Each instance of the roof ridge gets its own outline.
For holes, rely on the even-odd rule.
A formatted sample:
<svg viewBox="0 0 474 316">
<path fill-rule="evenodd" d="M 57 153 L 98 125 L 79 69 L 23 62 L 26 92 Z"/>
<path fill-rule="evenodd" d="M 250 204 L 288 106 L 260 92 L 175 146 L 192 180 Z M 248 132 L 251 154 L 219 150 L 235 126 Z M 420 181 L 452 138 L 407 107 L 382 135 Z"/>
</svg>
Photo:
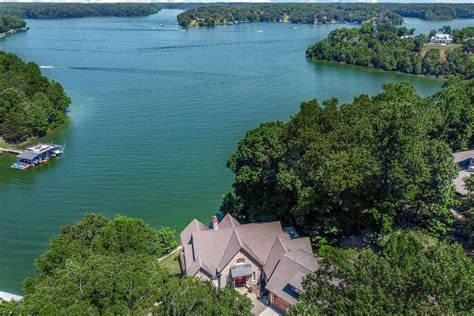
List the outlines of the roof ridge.
<svg viewBox="0 0 474 316">
<path fill-rule="evenodd" d="M 240 232 L 236 232 L 236 235 L 239 240 L 239 244 L 240 244 L 242 249 L 243 249 L 251 255 L 256 261 L 262 265 L 264 265 L 264 262 L 261 262 L 260 258 L 259 258 L 247 244 L 245 241 L 240 238 L 239 233 Z"/>
<path fill-rule="evenodd" d="M 235 236 L 240 247 L 237 251 L 236 254 L 242 247 L 242 246 L 238 237 L 234 229 L 233 230 L 228 240 L 223 252 L 222 256 L 219 261 L 219 263 L 217 267 L 217 269 L 221 270 L 220 268 L 222 264 L 222 260 L 223 260 L 226 254 L 226 251 L 228 247 L 233 236 Z M 235 257 L 235 254 L 234 255 Z"/>
<path fill-rule="evenodd" d="M 288 253 L 289 254 L 294 251 L 290 249 L 290 251 L 289 252 L 284 254 L 283 256 L 295 263 L 302 267 L 303 268 L 311 272 L 313 272 L 312 271 L 299 262 L 295 260 L 292 258 L 288 257 Z M 311 254 L 299 248 L 295 250 L 295 251 L 299 250 L 308 255 L 312 257 L 316 260 L 318 259 L 312 255 L 314 254 Z"/>
</svg>

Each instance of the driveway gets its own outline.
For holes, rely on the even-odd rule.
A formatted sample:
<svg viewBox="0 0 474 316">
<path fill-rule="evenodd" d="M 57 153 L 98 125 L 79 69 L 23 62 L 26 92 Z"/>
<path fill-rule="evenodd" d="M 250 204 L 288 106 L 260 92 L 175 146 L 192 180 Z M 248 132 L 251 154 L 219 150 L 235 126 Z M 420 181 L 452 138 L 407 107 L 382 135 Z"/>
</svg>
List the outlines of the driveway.
<svg viewBox="0 0 474 316">
<path fill-rule="evenodd" d="M 252 292 L 249 292 L 248 288 L 243 287 L 236 288 L 236 290 L 240 293 L 245 295 L 250 298 L 253 306 L 252 309 L 252 314 L 258 316 L 281 316 L 282 314 L 276 311 L 276 310 L 269 306 L 269 300 L 268 296 L 265 296 L 261 298 L 257 298 L 256 294 Z"/>
</svg>

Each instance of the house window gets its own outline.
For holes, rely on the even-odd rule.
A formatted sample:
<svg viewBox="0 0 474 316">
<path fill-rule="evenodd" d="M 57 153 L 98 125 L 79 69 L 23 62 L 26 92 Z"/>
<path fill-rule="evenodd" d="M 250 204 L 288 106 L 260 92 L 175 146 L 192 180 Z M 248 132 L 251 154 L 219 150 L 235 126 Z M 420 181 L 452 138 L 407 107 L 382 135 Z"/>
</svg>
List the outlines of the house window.
<svg viewBox="0 0 474 316">
<path fill-rule="evenodd" d="M 252 281 L 255 281 L 256 279 L 256 272 L 253 272 L 252 275 Z"/>
<path fill-rule="evenodd" d="M 238 260 L 237 258 L 237 263 L 245 263 L 245 258 L 239 258 Z"/>
</svg>

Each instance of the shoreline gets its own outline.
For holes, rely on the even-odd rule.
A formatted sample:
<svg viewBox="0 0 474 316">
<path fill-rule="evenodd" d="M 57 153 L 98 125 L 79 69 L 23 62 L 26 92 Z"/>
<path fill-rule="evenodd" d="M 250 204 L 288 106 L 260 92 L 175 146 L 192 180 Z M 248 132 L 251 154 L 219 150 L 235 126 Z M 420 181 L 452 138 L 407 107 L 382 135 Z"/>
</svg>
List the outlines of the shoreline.
<svg viewBox="0 0 474 316">
<path fill-rule="evenodd" d="M 23 150 L 26 148 L 39 142 L 51 142 L 51 139 L 58 136 L 59 134 L 67 129 L 71 123 L 70 119 L 66 116 L 64 116 L 64 122 L 60 125 L 52 129 L 49 129 L 45 135 L 41 137 L 31 137 L 24 141 L 20 143 L 13 144 L 5 142 L 0 136 L 0 148 L 10 148 L 14 149 Z M 13 155 L 10 153 L 5 153 L 3 151 L 0 155 L 4 154 L 5 155 L 9 155 L 7 154 Z"/>
<path fill-rule="evenodd" d="M 0 39 L 5 38 L 16 33 L 23 32 L 25 32 L 29 30 L 29 27 L 23 27 L 25 28 L 13 29 L 3 33 L 0 33 Z"/>
<path fill-rule="evenodd" d="M 442 81 L 446 81 L 448 77 L 444 76 L 432 76 L 421 74 L 416 74 L 397 71 L 388 70 L 384 70 L 379 68 L 362 66 L 360 65 L 353 64 L 342 62 L 335 61 L 331 60 L 326 60 L 314 58 L 310 56 L 306 56 L 307 59 L 312 61 L 315 62 L 322 62 L 335 64 L 340 65 L 350 66 L 357 67 L 362 69 L 373 70 L 388 73 L 393 73 L 407 75 L 423 78 L 428 78 Z"/>
</svg>

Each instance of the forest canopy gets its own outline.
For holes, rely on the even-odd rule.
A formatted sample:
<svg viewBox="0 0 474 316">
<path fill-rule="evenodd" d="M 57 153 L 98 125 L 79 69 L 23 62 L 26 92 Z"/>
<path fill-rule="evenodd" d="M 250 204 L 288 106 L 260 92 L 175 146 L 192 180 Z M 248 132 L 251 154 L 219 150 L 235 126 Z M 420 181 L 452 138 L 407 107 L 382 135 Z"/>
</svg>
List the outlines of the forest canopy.
<svg viewBox="0 0 474 316">
<path fill-rule="evenodd" d="M 2 15 L 0 12 L 0 34 L 12 31 L 23 29 L 26 27 L 26 21 L 20 18 L 14 16 L 8 15 Z"/>
<path fill-rule="evenodd" d="M 233 191 L 224 197 L 221 210 L 232 214 L 244 221 L 262 221 L 281 220 L 287 225 L 294 225 L 307 235 L 331 241 L 343 236 L 366 231 L 389 231 L 408 218 L 411 225 L 418 225 L 435 234 L 446 234 L 450 223 L 449 208 L 455 204 L 452 181 L 458 173 L 452 158 L 452 150 L 465 150 L 474 146 L 474 82 L 453 77 L 446 82 L 440 92 L 431 97 L 421 97 L 411 85 L 402 83 L 385 85 L 382 92 L 372 97 L 364 94 L 356 97 L 352 103 L 340 104 L 335 97 L 320 103 L 316 100 L 302 102 L 300 111 L 286 123 L 278 122 L 265 123 L 249 131 L 239 143 L 236 152 L 230 155 L 227 165 L 235 174 Z"/>
<path fill-rule="evenodd" d="M 109 16 L 122 17 L 145 16 L 159 12 L 159 7 L 153 4 L 139 3 L 116 3 L 104 4 L 96 3 L 92 4 L 80 3 L 9 3 L 0 5 L 0 15 L 5 14 L 11 15 L 23 18 L 34 19 L 46 19 L 69 18 L 94 17 L 104 17 Z"/>
<path fill-rule="evenodd" d="M 396 4 L 384 3 L 372 4 L 350 3 L 300 3 L 244 4 L 233 3 L 231 4 L 221 4 L 205 5 L 189 10 L 178 15 L 178 23 L 183 26 L 210 26 L 240 22 L 287 22 L 313 24 L 340 23 L 344 22 L 353 23 L 361 23 L 368 21 L 390 22 L 394 24 L 403 24 L 403 17 L 414 17 L 427 20 L 441 19 L 474 18 L 474 5 L 470 4 Z"/>
<path fill-rule="evenodd" d="M 32 136 L 41 136 L 45 135 L 48 129 L 53 128 L 64 122 L 64 113 L 68 108 L 71 102 L 70 98 L 66 95 L 62 86 L 58 82 L 49 80 L 41 74 L 40 68 L 33 62 L 27 63 L 23 62 L 18 56 L 0 51 L 0 136 L 8 142 L 15 143 L 23 141 Z"/>
<path fill-rule="evenodd" d="M 232 289 L 219 290 L 210 283 L 194 278 L 178 279 L 170 275 L 169 271 L 159 263 L 158 258 L 176 248 L 178 244 L 174 231 L 166 227 L 157 230 L 140 219 L 123 216 L 117 216 L 110 220 L 98 214 L 88 214 L 76 224 L 63 226 L 59 234 L 51 240 L 50 248 L 46 250 L 36 262 L 38 276 L 25 279 L 23 291 L 25 295 L 23 303 L 6 302 L 0 301 L 0 315 L 31 315 L 163 315 L 173 312 L 177 315 L 182 315 L 187 311 L 199 311 L 199 314 L 229 315 L 237 311 L 239 315 L 249 315 L 251 307 L 250 300 Z"/>
<path fill-rule="evenodd" d="M 467 78 L 472 77 L 474 72 L 474 63 L 468 52 L 472 49 L 472 37 L 474 33 L 474 28 L 470 27 L 453 31 L 450 27 L 446 27 L 441 30 L 453 36 L 455 45 L 444 46 L 440 47 L 447 52 L 442 56 L 439 46 L 428 44 L 434 31 L 428 35 L 414 35 L 414 29 L 409 29 L 388 24 L 381 24 L 375 25 L 367 23 L 358 28 L 342 28 L 332 31 L 327 38 L 309 47 L 306 52 L 306 56 L 319 60 L 333 61 L 390 71 L 398 71 L 417 75 L 421 74 L 425 75 L 440 76 L 457 75 Z"/>
<path fill-rule="evenodd" d="M 320 269 L 314 274 L 309 275 L 303 285 L 305 291 L 302 295 L 298 304 L 291 308 L 289 315 L 316 315 L 329 314 L 372 315 L 399 314 L 403 315 L 420 314 L 426 315 L 443 314 L 470 314 L 474 309 L 474 263 L 459 244 L 449 244 L 418 231 L 397 231 L 383 238 L 378 245 L 379 251 L 365 249 L 349 256 L 349 251 L 339 248 L 325 249 L 326 256 L 320 260 Z"/>
</svg>

